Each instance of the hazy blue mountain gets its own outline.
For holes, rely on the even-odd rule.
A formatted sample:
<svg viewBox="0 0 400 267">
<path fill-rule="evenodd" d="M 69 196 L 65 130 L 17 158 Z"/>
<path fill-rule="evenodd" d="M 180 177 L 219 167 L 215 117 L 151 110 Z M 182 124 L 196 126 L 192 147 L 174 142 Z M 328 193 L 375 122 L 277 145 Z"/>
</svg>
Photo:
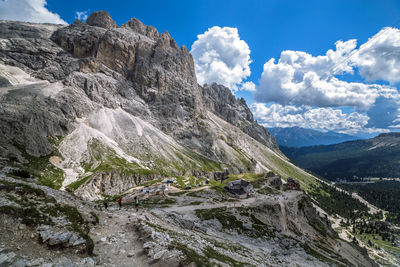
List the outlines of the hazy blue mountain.
<svg viewBox="0 0 400 267">
<path fill-rule="evenodd" d="M 326 178 L 333 180 L 339 178 L 352 179 L 356 177 L 400 177 L 400 133 L 386 133 L 370 139 L 344 142 L 339 144 L 314 146 L 297 148 L 281 146 L 281 151 L 300 166 Z"/>
<path fill-rule="evenodd" d="M 275 137 L 277 141 L 280 146 L 297 147 L 323 145 L 337 144 L 342 142 L 355 140 L 360 138 L 353 136 L 349 135 L 335 132 L 322 132 L 310 129 L 303 128 L 299 127 L 292 127 L 286 128 L 276 127 L 274 128 L 268 128 L 271 134 Z"/>
</svg>

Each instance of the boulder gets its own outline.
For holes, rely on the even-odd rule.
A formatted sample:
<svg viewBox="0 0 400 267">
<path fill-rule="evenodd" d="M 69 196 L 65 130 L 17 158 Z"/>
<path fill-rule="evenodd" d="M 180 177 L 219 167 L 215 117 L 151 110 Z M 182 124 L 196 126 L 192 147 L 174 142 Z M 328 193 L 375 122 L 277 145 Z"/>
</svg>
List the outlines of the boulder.
<svg viewBox="0 0 400 267">
<path fill-rule="evenodd" d="M 50 246 L 71 247 L 74 247 L 79 246 L 85 244 L 86 241 L 76 233 L 63 229 L 64 230 L 59 230 L 53 229 L 48 226 L 40 226 L 38 229 L 39 235 L 41 242 L 46 244 Z"/>
<path fill-rule="evenodd" d="M 24 267 L 28 266 L 28 261 L 25 259 L 19 259 L 13 263 L 12 267 Z"/>
<path fill-rule="evenodd" d="M 243 223 L 242 226 L 243 224 L 243 229 L 248 231 L 252 231 L 253 229 L 252 224 L 250 223 Z"/>
<path fill-rule="evenodd" d="M 282 185 L 282 181 L 280 176 L 276 175 L 276 176 L 269 177 L 267 183 L 267 185 L 274 188 L 278 188 Z"/>
<path fill-rule="evenodd" d="M 214 218 L 215 219 L 206 220 L 205 219 L 202 223 L 204 227 L 213 229 L 219 231 L 223 230 L 222 229 L 222 225 L 219 220 L 218 220 Z"/>
<path fill-rule="evenodd" d="M 16 256 L 17 255 L 13 252 L 8 252 L 10 253 L 4 253 L 0 254 L 0 266 L 9 266 L 9 264 L 13 262 L 13 261 Z"/>
<path fill-rule="evenodd" d="M 108 12 L 104 11 L 95 11 L 97 12 L 93 12 L 86 21 L 86 25 L 87 24 L 91 26 L 95 26 L 107 29 L 110 29 L 117 28 L 117 25 L 113 19 L 112 21 L 112 19 Z"/>
<path fill-rule="evenodd" d="M 67 244 L 69 243 L 69 239 L 71 238 L 73 234 L 71 232 L 67 231 L 59 231 L 49 236 L 48 242 L 47 240 L 48 245 L 53 246 Z"/>
<path fill-rule="evenodd" d="M 165 248 L 164 250 L 162 250 L 154 254 L 153 258 L 154 260 L 158 260 L 162 258 L 163 256 L 167 251 Z"/>
<path fill-rule="evenodd" d="M 55 266 L 60 267 L 74 267 L 78 266 L 69 259 L 65 257 L 61 257 L 63 258 L 58 259 L 55 264 Z"/>
</svg>

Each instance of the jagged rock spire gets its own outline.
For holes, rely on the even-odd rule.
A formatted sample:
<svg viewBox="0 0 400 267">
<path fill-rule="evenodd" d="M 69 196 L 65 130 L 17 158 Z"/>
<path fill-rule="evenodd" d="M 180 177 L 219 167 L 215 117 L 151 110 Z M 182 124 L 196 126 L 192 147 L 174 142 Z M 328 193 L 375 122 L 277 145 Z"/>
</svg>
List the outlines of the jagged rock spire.
<svg viewBox="0 0 400 267">
<path fill-rule="evenodd" d="M 93 12 L 87 20 L 86 23 L 91 26 L 95 26 L 107 29 L 117 28 L 117 24 L 115 22 L 111 17 L 108 12 L 104 11 L 95 11 L 97 12 Z"/>
</svg>

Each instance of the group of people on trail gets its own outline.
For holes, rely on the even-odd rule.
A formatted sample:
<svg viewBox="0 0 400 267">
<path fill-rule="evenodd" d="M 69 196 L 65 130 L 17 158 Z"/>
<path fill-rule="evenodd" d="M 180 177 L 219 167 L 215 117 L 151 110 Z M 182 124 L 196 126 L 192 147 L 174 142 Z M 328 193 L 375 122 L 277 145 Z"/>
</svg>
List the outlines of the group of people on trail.
<svg viewBox="0 0 400 267">
<path fill-rule="evenodd" d="M 135 206 L 136 210 L 137 213 L 139 209 L 139 204 L 140 204 L 139 200 L 137 196 L 135 196 L 134 199 Z M 122 207 L 122 203 L 123 199 L 122 197 L 123 196 L 119 197 L 118 203 L 119 205 L 119 209 L 123 208 Z M 103 204 L 105 209 L 107 210 L 108 208 L 108 201 L 106 200 L 104 200 Z"/>
</svg>

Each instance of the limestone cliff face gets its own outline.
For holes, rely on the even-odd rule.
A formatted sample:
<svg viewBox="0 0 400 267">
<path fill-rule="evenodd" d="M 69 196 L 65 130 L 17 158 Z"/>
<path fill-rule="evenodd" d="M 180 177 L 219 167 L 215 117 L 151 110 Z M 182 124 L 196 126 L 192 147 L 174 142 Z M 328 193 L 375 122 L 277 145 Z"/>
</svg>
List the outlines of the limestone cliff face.
<svg viewBox="0 0 400 267">
<path fill-rule="evenodd" d="M 244 100 L 235 98 L 228 88 L 214 84 L 201 87 L 197 83 L 192 56 L 184 46 L 179 47 L 167 32 L 159 33 L 154 27 L 145 25 L 135 18 L 118 27 L 106 11 L 92 13 L 86 23 L 77 20 L 70 26 L 0 21 L 0 157 L 27 165 L 30 156 L 43 157 L 59 153 L 63 161 L 56 166 L 63 170 L 66 176 L 63 186 L 76 180 L 87 172 L 102 173 L 103 176 L 112 173 L 108 187 L 116 177 L 132 177 L 132 181 L 145 172 L 149 177 L 175 175 L 207 175 L 227 169 L 232 172 L 267 171 L 273 162 L 268 160 L 268 154 L 280 158 L 278 147 L 273 137 L 262 127 L 256 123 Z M 129 171 L 123 170 L 125 165 L 115 163 L 122 159 L 131 164 Z M 108 158 L 95 158 L 100 153 L 107 154 Z M 99 142 L 103 145 L 93 148 L 91 144 Z"/>
<path fill-rule="evenodd" d="M 202 87 L 203 100 L 208 109 L 221 117 L 228 122 L 240 128 L 241 130 L 261 143 L 271 148 L 278 150 L 278 147 L 275 138 L 263 127 L 254 121 L 253 115 L 243 98 L 238 99 L 232 94 L 230 89 L 224 86 L 214 83 L 209 85 L 207 84 Z"/>
<path fill-rule="evenodd" d="M 195 74 L 193 59 L 185 47 L 180 48 L 167 32 L 159 34 L 154 27 L 145 25 L 136 19 L 132 19 L 120 27 L 113 27 L 114 23 L 106 12 L 94 12 L 86 24 L 78 21 L 71 25 L 58 30 L 52 35 L 51 39 L 75 57 L 80 59 L 80 71 L 96 73 L 102 72 L 99 68 L 106 68 L 119 74 L 128 83 L 130 88 L 121 92 L 124 97 L 128 99 L 136 98 L 130 96 L 132 90 L 148 104 L 151 113 L 159 119 L 158 127 L 168 134 L 180 134 L 182 127 L 186 128 L 188 121 L 193 129 L 197 128 L 197 119 L 202 108 L 202 101 Z"/>
</svg>

